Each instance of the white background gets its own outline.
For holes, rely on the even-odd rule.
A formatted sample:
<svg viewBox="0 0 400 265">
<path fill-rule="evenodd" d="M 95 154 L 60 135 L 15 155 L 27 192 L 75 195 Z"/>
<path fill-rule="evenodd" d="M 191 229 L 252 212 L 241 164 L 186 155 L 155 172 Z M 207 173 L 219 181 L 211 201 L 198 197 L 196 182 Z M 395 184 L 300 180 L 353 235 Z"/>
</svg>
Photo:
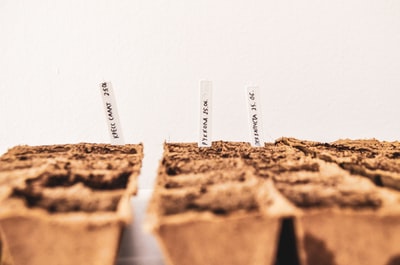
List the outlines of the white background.
<svg viewBox="0 0 400 265">
<path fill-rule="evenodd" d="M 99 89 L 99 82 L 112 81 L 115 91 L 124 135 L 127 143 L 144 142 L 146 156 L 140 183 L 142 188 L 149 188 L 153 182 L 164 141 L 196 142 L 198 138 L 199 80 L 204 79 L 212 80 L 214 84 L 214 110 L 213 135 L 215 140 L 249 141 L 249 135 L 245 89 L 245 84 L 258 84 L 260 88 L 265 140 L 272 141 L 281 136 L 292 136 L 304 139 L 331 141 L 341 138 L 377 138 L 383 140 L 395 140 L 400 138 L 400 1 L 396 0 L 283 0 L 279 1 L 219 0 L 190 1 L 184 0 L 86 0 L 46 0 L 0 0 L 0 153 L 17 144 L 43 144 L 89 142 L 110 142 Z"/>
</svg>

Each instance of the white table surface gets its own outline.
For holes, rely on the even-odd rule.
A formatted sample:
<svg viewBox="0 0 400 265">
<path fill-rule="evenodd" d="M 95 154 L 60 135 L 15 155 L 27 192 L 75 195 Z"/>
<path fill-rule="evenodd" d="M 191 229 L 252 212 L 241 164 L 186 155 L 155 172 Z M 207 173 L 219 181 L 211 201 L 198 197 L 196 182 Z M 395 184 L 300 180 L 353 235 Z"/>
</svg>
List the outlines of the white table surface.
<svg viewBox="0 0 400 265">
<path fill-rule="evenodd" d="M 155 239 L 152 235 L 143 230 L 145 214 L 147 208 L 147 204 L 152 191 L 147 189 L 139 191 L 137 196 L 132 199 L 131 204 L 133 215 L 133 222 L 124 230 L 116 265 L 164 265 L 163 259 Z"/>
</svg>

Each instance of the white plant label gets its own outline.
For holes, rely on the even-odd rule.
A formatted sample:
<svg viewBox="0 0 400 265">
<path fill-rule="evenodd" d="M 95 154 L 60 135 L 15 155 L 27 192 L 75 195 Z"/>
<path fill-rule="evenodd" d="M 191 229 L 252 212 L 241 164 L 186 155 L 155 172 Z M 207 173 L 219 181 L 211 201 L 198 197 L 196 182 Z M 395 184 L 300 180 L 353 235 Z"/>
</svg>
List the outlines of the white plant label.
<svg viewBox="0 0 400 265">
<path fill-rule="evenodd" d="M 262 130 L 262 126 L 261 121 L 262 120 L 260 108 L 260 104 L 258 94 L 258 87 L 252 87 L 254 86 L 250 87 L 247 87 L 246 93 L 247 93 L 248 104 L 249 114 L 249 122 L 251 134 L 251 145 L 257 147 L 259 147 L 263 146 Z"/>
<path fill-rule="evenodd" d="M 210 147 L 212 143 L 211 133 L 212 131 L 212 82 L 203 80 L 200 83 L 200 126 L 198 146 L 201 147 Z"/>
<path fill-rule="evenodd" d="M 123 145 L 124 143 L 121 127 L 118 114 L 117 107 L 114 94 L 112 87 L 111 82 L 104 82 L 100 84 L 101 91 L 104 107 L 107 123 L 111 141 L 111 144 L 118 145 Z"/>
</svg>

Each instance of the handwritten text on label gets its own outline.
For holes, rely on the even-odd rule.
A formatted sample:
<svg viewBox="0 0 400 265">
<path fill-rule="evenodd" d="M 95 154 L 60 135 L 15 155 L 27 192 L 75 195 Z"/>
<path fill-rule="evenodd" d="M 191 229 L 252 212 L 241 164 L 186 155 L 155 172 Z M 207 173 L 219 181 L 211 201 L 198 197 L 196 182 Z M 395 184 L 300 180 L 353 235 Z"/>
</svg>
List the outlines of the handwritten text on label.
<svg viewBox="0 0 400 265">
<path fill-rule="evenodd" d="M 260 119 L 261 121 L 260 113 L 257 102 L 257 88 L 255 87 L 248 87 L 247 89 L 247 93 L 249 108 L 250 124 L 252 135 L 252 145 L 257 147 L 261 146 L 261 132 Z"/>
<path fill-rule="evenodd" d="M 200 132 L 198 146 L 201 147 L 210 147 L 212 142 L 211 138 L 212 104 L 212 81 L 200 81 Z"/>
<path fill-rule="evenodd" d="M 120 127 L 119 119 L 116 107 L 115 99 L 113 95 L 112 90 L 111 84 L 107 82 L 103 82 L 102 84 L 101 82 L 101 88 L 106 116 L 111 138 L 111 143 L 114 144 L 123 144 L 122 134 L 120 130 L 121 126 Z"/>
<path fill-rule="evenodd" d="M 207 131 L 208 125 L 208 117 L 203 117 L 202 130 L 203 134 L 202 135 L 202 145 L 207 146 L 208 144 L 208 129 Z M 203 114 L 207 116 L 208 116 L 208 100 L 204 100 L 202 110 L 203 108 Z"/>
</svg>

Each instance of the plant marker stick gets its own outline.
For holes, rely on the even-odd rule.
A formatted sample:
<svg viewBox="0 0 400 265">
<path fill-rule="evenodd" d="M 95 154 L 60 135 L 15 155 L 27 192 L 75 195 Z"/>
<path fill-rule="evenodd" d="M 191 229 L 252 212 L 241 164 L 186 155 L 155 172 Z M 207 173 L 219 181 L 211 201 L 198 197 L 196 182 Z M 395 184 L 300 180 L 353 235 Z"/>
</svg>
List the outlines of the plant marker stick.
<svg viewBox="0 0 400 265">
<path fill-rule="evenodd" d="M 262 131 L 262 119 L 261 115 L 259 98 L 258 87 L 253 86 L 249 86 L 246 90 L 246 95 L 248 102 L 249 117 L 249 121 L 251 136 L 251 145 L 255 147 L 260 147 L 264 144 L 262 136 L 263 136 Z"/>
<path fill-rule="evenodd" d="M 123 145 L 124 143 L 118 112 L 114 94 L 112 87 L 111 82 L 102 82 L 100 86 L 103 102 L 106 118 L 107 123 L 111 141 L 111 144 L 116 145 Z"/>
<path fill-rule="evenodd" d="M 212 82 L 203 80 L 200 83 L 200 125 L 199 136 L 198 147 L 211 147 L 212 143 L 212 134 L 211 136 L 212 128 Z"/>
</svg>

